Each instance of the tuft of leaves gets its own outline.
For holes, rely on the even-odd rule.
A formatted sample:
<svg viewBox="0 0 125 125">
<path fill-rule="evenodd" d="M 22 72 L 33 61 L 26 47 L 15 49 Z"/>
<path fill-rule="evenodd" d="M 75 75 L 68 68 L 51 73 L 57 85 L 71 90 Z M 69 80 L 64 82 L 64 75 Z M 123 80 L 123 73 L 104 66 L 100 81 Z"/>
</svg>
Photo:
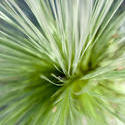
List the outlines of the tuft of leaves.
<svg viewBox="0 0 125 125">
<path fill-rule="evenodd" d="M 2 0 L 0 4 L 0 125 L 84 125 L 111 125 L 113 121 L 121 125 L 125 123 L 125 45 L 125 33 L 122 28 L 125 20 L 125 11 L 119 11 L 119 8 L 124 0 L 25 0 L 21 1 L 17 0 Z"/>
</svg>

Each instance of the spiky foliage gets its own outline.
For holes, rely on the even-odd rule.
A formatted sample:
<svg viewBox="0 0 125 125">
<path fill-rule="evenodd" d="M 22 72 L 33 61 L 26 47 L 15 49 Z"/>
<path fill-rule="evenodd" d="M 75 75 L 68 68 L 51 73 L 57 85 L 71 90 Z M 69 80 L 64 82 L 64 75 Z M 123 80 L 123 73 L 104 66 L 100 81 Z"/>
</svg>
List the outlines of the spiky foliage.
<svg viewBox="0 0 125 125">
<path fill-rule="evenodd" d="M 0 5 L 0 125 L 83 125 L 111 125 L 113 120 L 125 122 L 125 53 L 125 33 L 120 30 L 125 18 L 125 12 L 118 11 L 118 9 L 124 0 L 42 0 L 25 0 L 25 6 L 20 6 L 19 1 L 11 0 L 3 0 Z M 26 9 L 30 14 L 30 16 L 25 11 Z"/>
</svg>

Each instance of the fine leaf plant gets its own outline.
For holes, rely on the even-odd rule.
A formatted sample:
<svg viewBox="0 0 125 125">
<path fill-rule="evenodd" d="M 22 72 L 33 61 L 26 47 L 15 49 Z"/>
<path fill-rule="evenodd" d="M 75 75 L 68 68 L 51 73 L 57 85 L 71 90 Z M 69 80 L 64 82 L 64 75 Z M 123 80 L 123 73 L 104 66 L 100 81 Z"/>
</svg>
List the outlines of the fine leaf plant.
<svg viewBox="0 0 125 125">
<path fill-rule="evenodd" d="M 125 22 L 125 11 L 120 11 L 119 9 L 124 0 L 22 0 L 2 0 L 0 3 L 0 125 L 115 125 L 124 125 L 125 123 L 125 32 L 122 30 Z"/>
</svg>

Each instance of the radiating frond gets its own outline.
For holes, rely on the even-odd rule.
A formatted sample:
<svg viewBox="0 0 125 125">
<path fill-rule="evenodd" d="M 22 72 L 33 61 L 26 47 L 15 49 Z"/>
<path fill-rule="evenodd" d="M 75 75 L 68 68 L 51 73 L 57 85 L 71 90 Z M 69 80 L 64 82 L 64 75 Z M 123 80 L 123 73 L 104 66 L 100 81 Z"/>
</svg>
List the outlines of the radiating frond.
<svg viewBox="0 0 125 125">
<path fill-rule="evenodd" d="M 118 122 L 125 123 L 125 90 L 125 34 L 124 30 L 125 14 L 124 10 L 120 11 L 120 7 L 125 0 L 2 0 L 0 3 L 0 125 L 80 125 L 84 124 L 91 125 L 112 125 L 112 119 L 118 124 Z"/>
</svg>

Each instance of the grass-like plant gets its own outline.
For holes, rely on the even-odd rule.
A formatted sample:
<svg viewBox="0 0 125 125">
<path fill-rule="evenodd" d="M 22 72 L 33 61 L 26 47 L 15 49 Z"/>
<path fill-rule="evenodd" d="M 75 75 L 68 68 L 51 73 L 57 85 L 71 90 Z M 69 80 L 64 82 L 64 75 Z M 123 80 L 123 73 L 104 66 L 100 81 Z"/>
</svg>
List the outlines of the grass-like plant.
<svg viewBox="0 0 125 125">
<path fill-rule="evenodd" d="M 11 0 L 3 0 L 0 4 L 0 125 L 113 125 L 112 120 L 116 121 L 116 125 L 120 125 L 125 122 L 125 32 L 120 30 L 125 20 L 125 12 L 121 11 L 118 11 L 121 4 L 122 4 L 123 0 L 24 0 L 25 6 L 20 6 L 19 1 Z M 30 14 L 30 16 L 28 15 L 27 10 Z"/>
</svg>

